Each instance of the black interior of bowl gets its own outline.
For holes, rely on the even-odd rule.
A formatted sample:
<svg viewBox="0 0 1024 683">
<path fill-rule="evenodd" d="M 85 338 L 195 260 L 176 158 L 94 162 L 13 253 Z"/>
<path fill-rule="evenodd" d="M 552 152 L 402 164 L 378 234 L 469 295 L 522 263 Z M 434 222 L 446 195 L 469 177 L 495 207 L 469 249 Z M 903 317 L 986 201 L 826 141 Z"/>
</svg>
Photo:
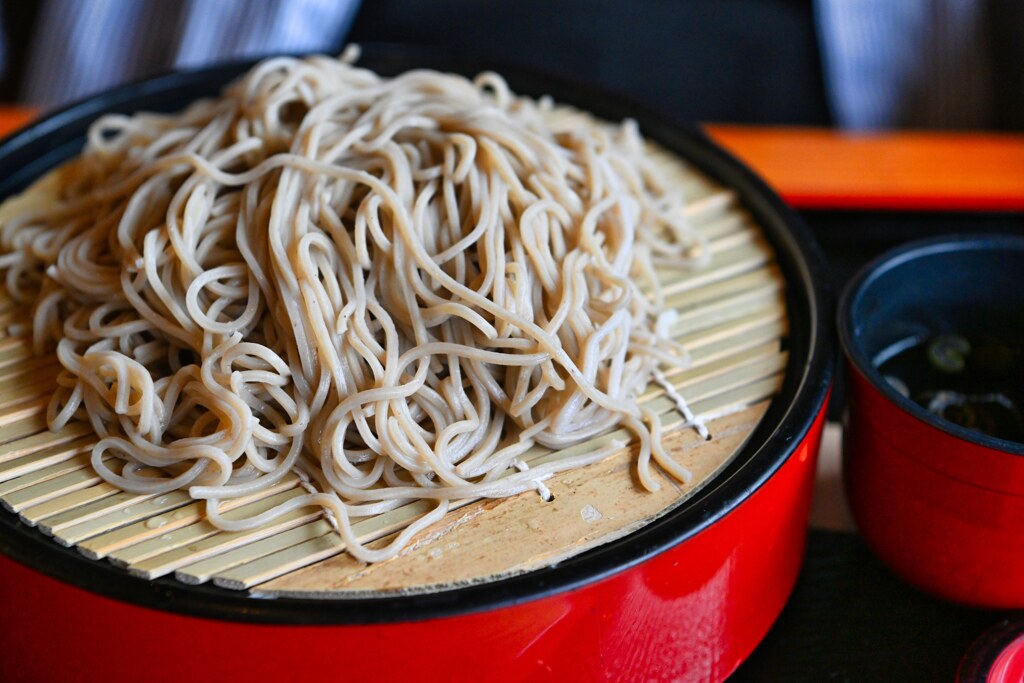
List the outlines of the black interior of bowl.
<svg viewBox="0 0 1024 683">
<path fill-rule="evenodd" d="M 839 322 L 843 343 L 849 357 L 874 386 L 906 410 L 928 423 L 957 436 L 988 447 L 1024 454 L 1024 445 L 991 437 L 959 426 L 938 417 L 899 393 L 883 377 L 877 366 L 887 360 L 891 350 L 938 335 L 953 334 L 969 339 L 993 335 L 1013 340 L 1024 340 L 1024 289 L 1021 285 L 1021 275 L 1024 271 L 1024 238 L 998 235 L 973 235 L 960 237 L 946 237 L 912 243 L 884 255 L 864 269 L 849 285 L 840 307 Z"/>
<path fill-rule="evenodd" d="M 647 109 L 620 96 L 575 83 L 492 63 L 471 63 L 422 52 L 370 46 L 358 63 L 386 75 L 421 66 L 470 75 L 489 68 L 501 72 L 516 92 L 536 96 L 547 94 L 611 120 L 636 119 L 645 135 L 673 151 L 716 180 L 734 189 L 773 245 L 786 281 L 790 331 L 788 340 L 789 362 L 782 389 L 744 448 L 711 482 L 674 510 L 624 538 L 602 545 L 554 566 L 484 584 L 415 595 L 319 600 L 302 598 L 254 599 L 246 594 L 209 585 L 187 586 L 169 578 L 146 582 L 108 564 L 89 560 L 26 526 L 10 513 L 0 513 L 0 552 L 56 578 L 116 598 L 161 609 L 220 618 L 271 623 L 373 623 L 414 620 L 497 608 L 576 588 L 631 567 L 706 528 L 739 505 L 762 485 L 802 442 L 826 401 L 834 366 L 830 304 L 823 259 L 806 227 L 761 180 L 704 136 L 697 127 Z M 111 112 L 176 111 L 195 99 L 216 95 L 226 83 L 245 72 L 253 63 L 249 62 L 165 75 L 98 95 L 54 114 L 0 143 L 0 200 L 26 187 L 30 182 L 80 151 L 88 125 L 100 115 Z"/>
</svg>

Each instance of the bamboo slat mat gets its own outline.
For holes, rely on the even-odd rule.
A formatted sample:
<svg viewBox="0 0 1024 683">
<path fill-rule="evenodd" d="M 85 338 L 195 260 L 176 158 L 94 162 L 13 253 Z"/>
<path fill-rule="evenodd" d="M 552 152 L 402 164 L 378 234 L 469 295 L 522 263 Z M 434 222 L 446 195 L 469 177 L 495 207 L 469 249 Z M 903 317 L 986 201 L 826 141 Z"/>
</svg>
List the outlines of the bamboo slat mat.
<svg viewBox="0 0 1024 683">
<path fill-rule="evenodd" d="M 27 336 L 27 313 L 0 293 L 0 400 L 0 503 L 38 531 L 96 561 L 108 561 L 144 579 L 172 576 L 188 584 L 211 583 L 260 595 L 357 596 L 387 591 L 416 592 L 484 581 L 556 562 L 622 536 L 674 508 L 711 479 L 744 444 L 781 385 L 787 358 L 784 341 L 787 331 L 783 276 L 775 264 L 773 249 L 732 193 L 691 172 L 685 177 L 689 218 L 710 240 L 713 257 L 708 268 L 662 273 L 668 305 L 679 313 L 671 333 L 692 352 L 692 367 L 665 372 L 666 379 L 709 428 L 713 438 L 705 441 L 681 416 L 676 400 L 653 383 L 641 399 L 659 415 L 673 457 L 695 474 L 688 484 L 656 472 L 662 488 L 653 494 L 639 487 L 631 446 L 586 469 L 559 474 L 545 483 L 554 496 L 550 503 L 533 491 L 507 499 L 464 502 L 422 533 L 395 559 L 368 566 L 352 559 L 317 507 L 300 508 L 256 530 L 221 532 L 204 519 L 203 506 L 181 491 L 156 496 L 125 493 L 99 479 L 88 463 L 95 437 L 87 424 L 75 423 L 56 433 L 47 430 L 44 411 L 59 368 L 53 356 L 34 358 Z M 227 517 L 248 517 L 305 493 L 296 477 L 290 475 L 271 489 L 222 504 Z M 365 543 L 383 545 L 429 505 L 418 501 L 374 518 L 356 520 L 355 529 Z M 630 440 L 629 432 L 618 430 L 557 453 L 537 447 L 522 457 L 532 466 L 563 455 L 600 447 L 613 439 Z"/>
</svg>

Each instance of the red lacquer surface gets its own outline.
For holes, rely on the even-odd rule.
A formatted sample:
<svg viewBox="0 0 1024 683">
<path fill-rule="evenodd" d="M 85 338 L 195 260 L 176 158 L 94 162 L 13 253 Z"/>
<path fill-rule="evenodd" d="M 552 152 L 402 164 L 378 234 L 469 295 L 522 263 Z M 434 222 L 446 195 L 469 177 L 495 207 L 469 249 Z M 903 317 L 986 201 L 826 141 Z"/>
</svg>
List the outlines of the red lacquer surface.
<svg viewBox="0 0 1024 683">
<path fill-rule="evenodd" d="M 905 412 L 874 388 L 860 372 L 849 366 L 850 392 L 848 423 L 844 432 L 844 474 L 849 502 L 860 531 L 879 557 L 908 581 L 936 595 L 962 603 L 1003 608 L 1024 607 L 1024 458 L 963 441 Z"/>
<path fill-rule="evenodd" d="M 1020 636 L 1002 651 L 997 657 L 987 678 L 985 683 L 1018 683 L 1024 680 L 1024 636 Z"/>
<path fill-rule="evenodd" d="M 762 638 L 786 602 L 800 567 L 823 415 L 822 411 L 803 443 L 772 477 L 731 513 L 676 547 L 619 574 L 577 590 L 494 611 L 420 622 L 363 626 L 288 626 L 247 624 L 177 615 L 116 601 L 61 583 L 0 556 L 0 681 L 129 681 L 322 680 L 325 675 L 345 680 L 388 681 L 439 679 L 455 681 L 721 681 L 734 670 Z"/>
</svg>

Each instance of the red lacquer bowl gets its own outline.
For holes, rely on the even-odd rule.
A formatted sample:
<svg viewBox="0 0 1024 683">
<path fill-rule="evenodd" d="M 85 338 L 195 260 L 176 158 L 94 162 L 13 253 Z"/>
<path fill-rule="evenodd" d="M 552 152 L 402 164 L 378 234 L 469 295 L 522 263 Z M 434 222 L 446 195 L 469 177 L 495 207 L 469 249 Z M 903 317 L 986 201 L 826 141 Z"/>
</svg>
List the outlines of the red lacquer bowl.
<svg viewBox="0 0 1024 683">
<path fill-rule="evenodd" d="M 839 306 L 839 331 L 848 366 L 849 396 L 844 439 L 844 475 L 849 502 L 860 532 L 877 555 L 908 582 L 940 597 L 966 604 L 994 607 L 1024 607 L 1024 444 L 993 438 L 943 420 L 899 393 L 874 366 L 891 349 L 927 335 L 954 332 L 969 336 L 988 330 L 1024 340 L 1024 289 L 1019 282 L 1024 269 L 1024 239 L 1004 235 L 939 239 L 914 243 L 887 254 L 865 268 L 848 286 Z"/>
<path fill-rule="evenodd" d="M 956 683 L 1019 683 L 1024 680 L 1024 617 L 1019 616 L 1015 618 L 1007 618 L 989 629 L 976 640 L 964 657 L 958 669 Z"/>
<path fill-rule="evenodd" d="M 805 227 L 765 185 L 696 130 L 577 85 L 504 70 L 516 91 L 536 95 L 546 93 L 613 119 L 636 117 L 644 132 L 735 191 L 774 247 L 787 284 L 789 362 L 782 390 L 747 443 L 719 475 L 679 507 L 631 534 L 553 566 L 489 583 L 422 595 L 383 595 L 361 599 L 258 598 L 212 586 L 187 586 L 168 578 L 146 581 L 62 547 L 0 509 L 0 680 L 151 681 L 243 680 L 508 681 L 722 681 L 754 650 L 786 603 L 801 564 L 817 451 L 832 374 L 831 311 L 822 287 L 825 264 Z M 108 111 L 177 110 L 196 97 L 212 95 L 249 65 L 231 65 L 154 79 L 95 97 L 46 119 L 0 144 L 0 199 L 79 150 L 87 124 Z M 421 66 L 475 72 L 490 65 L 440 64 L 365 50 L 363 63 L 384 73 Z"/>
</svg>

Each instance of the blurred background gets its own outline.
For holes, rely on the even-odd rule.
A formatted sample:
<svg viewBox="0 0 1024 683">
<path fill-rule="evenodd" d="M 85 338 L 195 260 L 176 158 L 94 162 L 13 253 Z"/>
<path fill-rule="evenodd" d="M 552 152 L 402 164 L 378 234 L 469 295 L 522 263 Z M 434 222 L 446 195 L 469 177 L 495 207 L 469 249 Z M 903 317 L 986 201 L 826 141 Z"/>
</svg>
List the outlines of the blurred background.
<svg viewBox="0 0 1024 683">
<path fill-rule="evenodd" d="M 346 41 L 411 44 L 495 64 L 525 65 L 600 84 L 692 121 L 826 125 L 858 130 L 896 128 L 1024 130 L 1024 3 L 1019 0 L 561 0 L 6 0 L 0 0 L 0 100 L 50 109 L 118 84 L 176 68 L 272 53 L 320 51 L 337 54 Z"/>
</svg>

